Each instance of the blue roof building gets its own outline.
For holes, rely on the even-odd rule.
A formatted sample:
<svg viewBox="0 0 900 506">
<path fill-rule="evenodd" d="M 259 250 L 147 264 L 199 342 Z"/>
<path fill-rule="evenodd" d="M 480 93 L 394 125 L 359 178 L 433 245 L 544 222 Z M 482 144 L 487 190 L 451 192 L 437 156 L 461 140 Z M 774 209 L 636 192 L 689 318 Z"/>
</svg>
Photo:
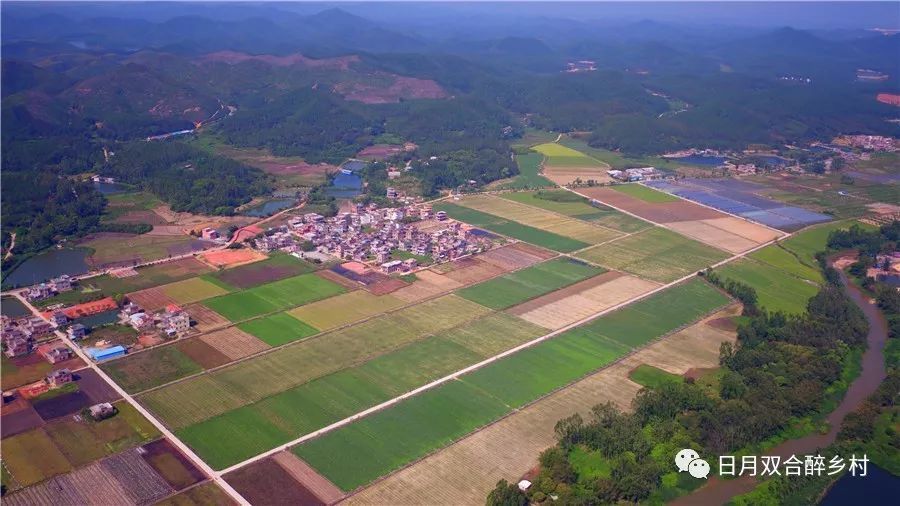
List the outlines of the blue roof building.
<svg viewBox="0 0 900 506">
<path fill-rule="evenodd" d="M 94 361 L 102 361 L 126 355 L 126 349 L 120 345 L 119 345 L 108 348 L 86 348 L 85 351 Z"/>
</svg>

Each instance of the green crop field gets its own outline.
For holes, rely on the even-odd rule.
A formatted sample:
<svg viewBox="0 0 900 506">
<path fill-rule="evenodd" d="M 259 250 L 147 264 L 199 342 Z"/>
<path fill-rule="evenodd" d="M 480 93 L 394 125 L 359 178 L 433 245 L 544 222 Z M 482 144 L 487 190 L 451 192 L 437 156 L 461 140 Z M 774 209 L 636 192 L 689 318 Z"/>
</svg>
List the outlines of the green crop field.
<svg viewBox="0 0 900 506">
<path fill-rule="evenodd" d="M 564 136 L 560 141 L 561 144 L 584 153 L 587 155 L 604 162 L 618 169 L 640 166 L 653 166 L 659 169 L 673 170 L 685 165 L 677 163 L 661 157 L 629 157 L 617 152 L 598 148 L 593 148 L 583 141 Z"/>
<path fill-rule="evenodd" d="M 654 227 L 636 234 L 580 252 L 577 256 L 609 268 L 626 271 L 651 280 L 661 282 L 669 282 L 703 269 L 719 261 L 726 259 L 728 255 L 723 252 L 660 227 Z"/>
<path fill-rule="evenodd" d="M 445 211 L 451 218 L 539 246 L 562 252 L 570 252 L 587 247 L 589 244 L 573 239 L 508 220 L 483 212 L 449 203 L 441 203 L 433 207 L 437 211 Z"/>
<path fill-rule="evenodd" d="M 629 379 L 645 387 L 652 388 L 658 388 L 670 383 L 679 383 L 683 381 L 682 377 L 668 372 L 653 366 L 642 364 L 629 373 Z"/>
<path fill-rule="evenodd" d="M 695 279 L 639 302 L 624 316 L 616 316 L 629 308 L 607 315 L 588 325 L 577 328 L 491 364 L 449 383 L 425 392 L 388 408 L 295 447 L 293 451 L 343 490 L 352 490 L 396 469 L 509 412 L 612 362 L 628 352 L 632 342 L 646 342 L 687 324 L 727 302 L 728 298 L 701 280 Z M 620 325 L 626 319 L 636 325 L 636 338 Z M 654 314 L 653 333 L 645 324 L 649 314 Z M 612 324 L 604 325 L 599 322 L 612 318 Z"/>
<path fill-rule="evenodd" d="M 502 198 L 537 207 L 594 223 L 623 232 L 629 233 L 634 232 L 650 227 L 651 224 L 600 204 L 590 204 L 587 198 L 565 190 L 542 190 L 535 192 L 517 192 L 500 194 Z"/>
<path fill-rule="evenodd" d="M 543 177 L 539 173 L 543 156 L 536 153 L 529 153 L 516 156 L 516 161 L 518 165 L 520 173 L 514 177 L 512 181 L 502 184 L 501 187 L 505 189 L 525 189 L 557 186 L 553 182 Z"/>
<path fill-rule="evenodd" d="M 820 283 L 824 281 L 821 273 L 816 264 L 810 265 L 806 265 L 799 260 L 798 256 L 794 253 L 785 249 L 780 245 L 774 244 L 756 251 L 749 255 L 752 258 L 778 268 L 789 274 L 805 279 Z"/>
<path fill-rule="evenodd" d="M 239 324 L 238 328 L 255 336 L 272 347 L 280 346 L 318 333 L 318 330 L 285 313 L 277 313 L 272 315 Z"/>
<path fill-rule="evenodd" d="M 162 286 L 162 291 L 167 295 L 181 304 L 186 304 L 226 294 L 231 291 L 200 277 L 196 277 Z"/>
<path fill-rule="evenodd" d="M 238 292 L 206 300 L 203 304 L 235 323 L 255 316 L 301 305 L 342 293 L 346 290 L 339 285 L 313 274 L 305 274 L 258 286 Z"/>
<path fill-rule="evenodd" d="M 374 295 L 364 290 L 357 290 L 309 304 L 287 311 L 290 315 L 320 330 L 326 330 L 374 316 L 390 310 L 396 309 L 406 304 L 404 301 L 390 295 Z"/>
<path fill-rule="evenodd" d="M 222 468 L 339 420 L 465 367 L 494 354 L 540 336 L 545 330 L 515 317 L 501 313 L 495 313 L 415 342 L 356 366 L 322 377 L 267 398 L 259 402 L 230 411 L 181 430 L 178 434 L 214 467 Z"/>
<path fill-rule="evenodd" d="M 141 391 L 158 386 L 195 373 L 201 372 L 203 368 L 174 346 L 161 346 L 141 352 L 128 355 L 120 359 L 105 363 L 101 367 L 114 381 L 127 391 L 132 393 Z"/>
<path fill-rule="evenodd" d="M 793 276 L 780 269 L 764 263 L 749 259 L 743 259 L 736 262 L 730 263 L 717 270 L 721 276 L 748 284 L 756 290 L 759 305 L 770 311 L 782 311 L 787 313 L 798 314 L 805 312 L 808 299 L 816 294 L 818 290 L 818 286 L 811 282 Z"/>
<path fill-rule="evenodd" d="M 860 223 L 855 220 L 846 221 L 836 222 L 820 225 L 804 230 L 781 242 L 782 246 L 786 249 L 794 253 L 808 265 L 816 266 L 818 263 L 815 258 L 815 254 L 826 249 L 828 237 L 831 232 L 835 230 L 847 229 L 855 224 L 867 229 L 875 228 L 870 225 Z"/>
<path fill-rule="evenodd" d="M 547 157 L 545 164 L 554 167 L 576 167 L 580 168 L 585 167 L 591 167 L 610 168 L 607 163 L 595 159 L 581 152 L 557 143 L 544 143 L 531 148 Z"/>
<path fill-rule="evenodd" d="M 434 333 L 449 329 L 487 314 L 489 309 L 451 294 L 410 307 L 311 339 L 304 340 L 269 353 L 240 362 L 225 368 L 153 391 L 142 397 L 142 401 L 173 428 L 182 428 L 283 391 L 316 378 L 335 372 Z"/>
<path fill-rule="evenodd" d="M 450 382 L 422 395 L 414 397 L 394 408 L 379 412 L 359 422 L 295 448 L 294 452 L 345 491 L 350 491 L 430 451 L 466 434 L 505 413 L 509 409 L 496 399 L 462 382 Z M 339 431 L 340 437 L 332 436 Z"/>
<path fill-rule="evenodd" d="M 664 192 L 659 191 L 640 184 L 624 184 L 610 186 L 615 190 L 646 202 L 655 203 L 675 202 L 680 200 L 679 198 Z"/>
<path fill-rule="evenodd" d="M 604 272 L 604 270 L 569 258 L 557 258 L 510 274 L 459 290 L 457 294 L 463 297 L 493 309 L 504 309 L 514 305 Z"/>
</svg>

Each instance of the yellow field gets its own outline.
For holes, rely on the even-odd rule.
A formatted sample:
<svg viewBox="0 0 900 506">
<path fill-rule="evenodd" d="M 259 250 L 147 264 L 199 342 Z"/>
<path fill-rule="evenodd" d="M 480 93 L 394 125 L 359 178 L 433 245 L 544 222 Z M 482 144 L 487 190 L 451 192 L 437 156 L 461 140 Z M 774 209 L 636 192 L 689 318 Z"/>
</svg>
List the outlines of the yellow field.
<svg viewBox="0 0 900 506">
<path fill-rule="evenodd" d="M 373 316 L 403 306 L 406 302 L 390 295 L 376 296 L 365 290 L 354 291 L 305 305 L 288 311 L 290 315 L 322 331 L 328 330 Z"/>
<path fill-rule="evenodd" d="M 165 285 L 161 287 L 164 293 L 181 304 L 185 304 L 194 302 L 229 293 L 226 289 L 214 284 L 199 277 L 195 277 Z"/>
<path fill-rule="evenodd" d="M 257 338 L 235 327 L 225 329 L 200 336 L 200 339 L 218 350 L 232 360 L 236 360 L 259 352 L 269 348 L 270 346 Z"/>
<path fill-rule="evenodd" d="M 346 504 L 481 504 L 500 478 L 514 482 L 536 465 L 539 453 L 555 443 L 554 426 L 558 420 L 579 411 L 584 417 L 592 406 L 609 401 L 627 410 L 640 387 L 628 378 L 629 371 L 642 364 L 652 365 L 675 374 L 683 374 L 692 368 L 718 367 L 718 353 L 721 342 L 734 340 L 734 333 L 715 329 L 705 323 L 711 319 L 736 314 L 737 308 L 733 306 L 706 320 L 655 343 L 615 364 L 545 398 L 394 474 L 349 498 Z"/>
<path fill-rule="evenodd" d="M 406 302 L 416 302 L 439 294 L 448 292 L 464 285 L 459 282 L 430 270 L 424 270 L 416 273 L 417 280 L 410 285 L 402 288 L 392 293 L 393 296 Z"/>
<path fill-rule="evenodd" d="M 666 223 L 665 226 L 681 234 L 695 239 L 705 243 L 733 253 L 741 253 L 759 245 L 774 239 L 783 234 L 768 228 L 733 217 L 712 219 L 674 222 Z"/>
<path fill-rule="evenodd" d="M 607 228 L 531 206 L 505 199 L 484 195 L 475 195 L 462 198 L 457 204 L 487 213 L 560 235 L 591 244 L 597 244 L 621 236 L 620 232 Z"/>
</svg>

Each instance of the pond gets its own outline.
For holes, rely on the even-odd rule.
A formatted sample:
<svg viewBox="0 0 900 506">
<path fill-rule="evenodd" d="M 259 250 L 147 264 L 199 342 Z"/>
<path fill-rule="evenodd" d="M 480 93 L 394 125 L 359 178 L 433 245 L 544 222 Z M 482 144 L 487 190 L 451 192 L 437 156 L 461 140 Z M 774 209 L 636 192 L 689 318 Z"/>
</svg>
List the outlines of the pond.
<svg viewBox="0 0 900 506">
<path fill-rule="evenodd" d="M 31 311 L 20 301 L 13 297 L 3 297 L 0 301 L 0 313 L 11 318 L 17 318 L 30 315 Z"/>
<path fill-rule="evenodd" d="M 90 329 L 118 322 L 118 310 L 111 310 L 76 319 L 74 323 L 79 323 Z"/>
<path fill-rule="evenodd" d="M 334 178 L 331 184 L 325 190 L 327 195 L 337 198 L 352 198 L 362 194 L 362 180 L 357 174 L 346 174 L 340 171 Z"/>
<path fill-rule="evenodd" d="M 61 274 L 76 275 L 87 273 L 90 269 L 86 261 L 91 252 L 83 248 L 66 248 L 62 249 L 51 249 L 30 258 L 24 262 L 8 275 L 3 281 L 3 286 L 27 286 L 46 281 Z"/>
<path fill-rule="evenodd" d="M 277 199 L 271 200 L 245 210 L 240 214 L 254 217 L 266 217 L 276 213 L 277 212 L 291 207 L 295 205 L 297 199 L 289 198 L 285 198 L 283 199 Z"/>
</svg>

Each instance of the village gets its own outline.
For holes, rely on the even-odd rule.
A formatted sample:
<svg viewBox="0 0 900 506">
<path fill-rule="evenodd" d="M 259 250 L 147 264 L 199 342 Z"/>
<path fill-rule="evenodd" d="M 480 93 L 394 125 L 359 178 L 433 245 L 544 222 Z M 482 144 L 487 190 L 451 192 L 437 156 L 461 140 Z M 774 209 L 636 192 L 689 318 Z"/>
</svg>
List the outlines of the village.
<svg viewBox="0 0 900 506">
<path fill-rule="evenodd" d="M 408 273 L 422 266 L 447 262 L 492 248 L 497 237 L 448 218 L 444 211 L 434 212 L 432 206 L 399 194 L 394 188 L 388 188 L 385 196 L 399 206 L 379 208 L 377 204 L 354 203 L 351 212 L 342 212 L 333 217 L 326 217 L 316 213 L 309 213 L 292 218 L 286 225 L 270 228 L 253 241 L 254 248 L 265 253 L 281 250 L 312 261 L 349 260 L 365 263 L 380 270 L 385 274 Z"/>
</svg>

